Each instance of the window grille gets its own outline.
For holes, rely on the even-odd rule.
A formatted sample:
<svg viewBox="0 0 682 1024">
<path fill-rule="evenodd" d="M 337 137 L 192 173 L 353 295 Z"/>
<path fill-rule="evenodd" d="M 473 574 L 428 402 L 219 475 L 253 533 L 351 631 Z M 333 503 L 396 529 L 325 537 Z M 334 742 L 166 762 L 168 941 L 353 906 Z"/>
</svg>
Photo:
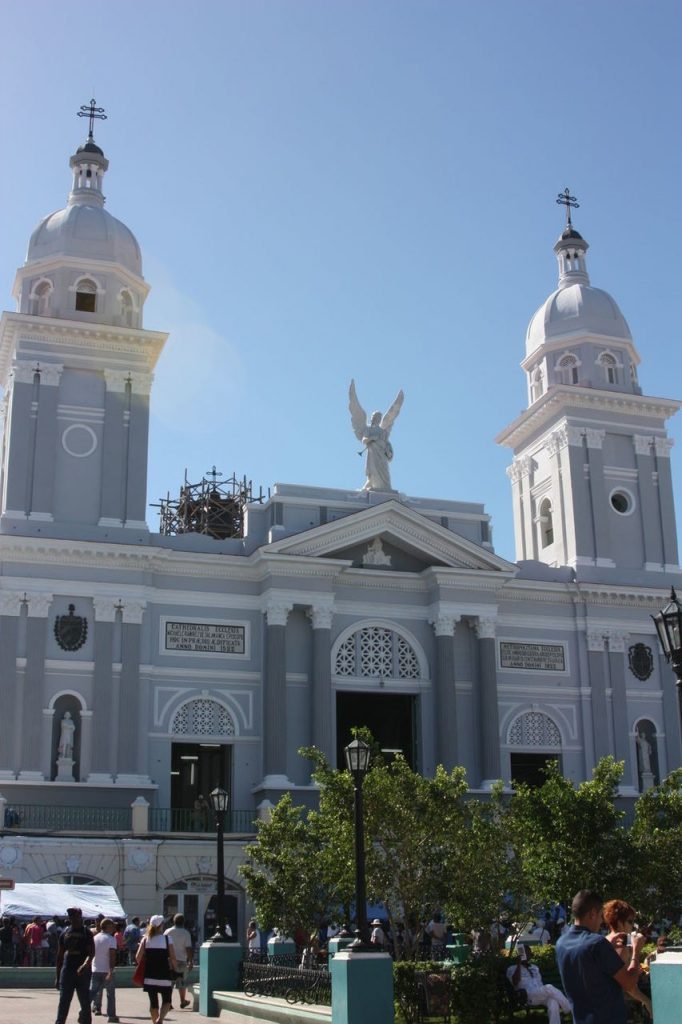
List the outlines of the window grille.
<svg viewBox="0 0 682 1024">
<path fill-rule="evenodd" d="M 170 732 L 177 735 L 230 736 L 234 736 L 236 731 L 233 719 L 224 707 L 214 700 L 203 698 L 199 698 L 186 703 L 176 712 Z"/>
<path fill-rule="evenodd" d="M 549 716 L 541 712 L 529 711 L 517 718 L 513 723 L 509 731 L 509 745 L 513 746 L 534 747 L 561 749 L 561 736 L 558 728 Z"/>
<path fill-rule="evenodd" d="M 347 638 L 338 648 L 335 660 L 335 672 L 337 676 L 371 678 L 416 679 L 420 677 L 419 661 L 416 652 L 405 638 L 386 627 L 373 626 L 363 628 Z"/>
</svg>

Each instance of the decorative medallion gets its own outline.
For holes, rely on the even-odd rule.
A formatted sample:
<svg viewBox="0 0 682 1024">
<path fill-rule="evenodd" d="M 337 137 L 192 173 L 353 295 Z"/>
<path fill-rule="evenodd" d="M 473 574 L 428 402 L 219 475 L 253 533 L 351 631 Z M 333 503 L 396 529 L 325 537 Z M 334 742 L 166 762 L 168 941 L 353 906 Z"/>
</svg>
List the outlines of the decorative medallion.
<svg viewBox="0 0 682 1024">
<path fill-rule="evenodd" d="M 152 862 L 152 853 L 147 849 L 139 847 L 129 852 L 129 863 L 136 871 L 143 871 L 149 867 Z"/>
<path fill-rule="evenodd" d="M 643 643 L 637 643 L 629 648 L 628 653 L 629 666 L 632 673 L 640 680 L 645 681 L 651 676 L 654 666 L 653 654 L 651 648 Z"/>
<path fill-rule="evenodd" d="M 21 861 L 21 850 L 15 846 L 9 845 L 3 845 L 0 849 L 0 864 L 6 869 L 16 866 Z"/>
<path fill-rule="evenodd" d="M 85 617 L 75 615 L 75 606 L 71 603 L 68 607 L 69 615 L 56 616 L 54 631 L 56 640 L 60 648 L 65 651 L 74 652 L 78 650 L 85 644 L 87 637 L 87 621 Z"/>
</svg>

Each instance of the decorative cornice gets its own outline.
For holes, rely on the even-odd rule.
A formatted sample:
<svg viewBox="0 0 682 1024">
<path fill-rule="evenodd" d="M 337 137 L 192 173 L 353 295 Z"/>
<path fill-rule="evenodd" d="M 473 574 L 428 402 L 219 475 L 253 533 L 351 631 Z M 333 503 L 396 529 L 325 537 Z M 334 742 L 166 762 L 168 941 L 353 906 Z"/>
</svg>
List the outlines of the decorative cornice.
<svg viewBox="0 0 682 1024">
<path fill-rule="evenodd" d="M 134 601 L 126 600 L 122 607 L 122 620 L 124 624 L 141 624 L 146 606 L 146 602 L 142 601 Z"/>
<path fill-rule="evenodd" d="M 494 639 L 496 634 L 496 622 L 495 618 L 486 618 L 478 617 L 474 625 L 475 631 L 479 640 L 488 639 Z"/>
<path fill-rule="evenodd" d="M 12 368 L 12 375 L 16 383 L 33 384 L 36 373 L 39 374 L 40 384 L 46 386 L 58 386 L 64 368 L 61 364 L 41 362 L 37 360 L 14 360 Z"/>
<path fill-rule="evenodd" d="M 607 432 L 603 429 L 586 428 L 585 433 L 586 441 L 588 449 L 595 449 L 602 450 L 604 441 Z"/>
<path fill-rule="evenodd" d="M 135 370 L 118 370 L 107 368 L 104 371 L 107 392 L 125 393 L 126 387 L 130 382 L 132 394 L 149 395 L 154 377 L 152 373 Z"/>
<path fill-rule="evenodd" d="M 121 609 L 121 604 L 117 601 L 108 598 L 94 597 L 93 602 L 96 622 L 107 622 L 111 623 L 115 621 L 116 617 L 116 612 Z"/>
<path fill-rule="evenodd" d="M 643 435 L 635 434 L 633 437 L 633 442 L 636 454 L 645 456 L 652 454 L 652 447 L 654 443 L 654 437 L 650 435 Z"/>
<path fill-rule="evenodd" d="M 609 629 L 606 637 L 608 640 L 609 648 L 610 652 L 617 653 L 621 653 L 625 651 L 625 647 L 629 634 L 617 630 Z"/>
<path fill-rule="evenodd" d="M 654 440 L 656 455 L 660 457 L 670 457 L 670 452 L 675 443 L 673 438 L 656 436 Z"/>
<path fill-rule="evenodd" d="M 264 606 L 264 611 L 266 618 L 267 626 L 286 626 L 289 615 L 293 608 L 293 603 L 285 599 L 272 595 L 267 597 Z"/>
<path fill-rule="evenodd" d="M 600 632 L 596 632 L 588 631 L 586 635 L 587 649 L 592 652 L 603 651 L 605 648 L 605 636 Z"/>
<path fill-rule="evenodd" d="M 18 617 L 21 612 L 21 608 L 24 601 L 24 597 L 23 593 L 6 591 L 0 591 L 0 616 L 7 616 Z"/>
<path fill-rule="evenodd" d="M 334 609 L 333 604 L 315 604 L 307 610 L 307 615 L 311 622 L 313 630 L 322 629 L 331 629 L 334 615 Z"/>
<path fill-rule="evenodd" d="M 28 618 L 43 618 L 47 617 L 54 595 L 50 593 L 26 593 L 27 607 Z"/>
<path fill-rule="evenodd" d="M 573 415 L 577 409 L 591 414 L 597 411 L 626 413 L 630 417 L 666 420 L 676 413 L 682 405 L 679 401 L 618 392 L 609 392 L 572 385 L 555 385 L 496 436 L 496 442 L 501 445 L 516 448 L 536 437 L 539 432 L 569 406 Z"/>
<path fill-rule="evenodd" d="M 436 637 L 453 637 L 456 624 L 460 621 L 461 616 L 446 616 L 438 615 L 435 617 L 430 617 L 428 621 L 432 625 Z"/>
<path fill-rule="evenodd" d="M 514 459 L 511 465 L 507 467 L 506 472 L 512 483 L 516 483 L 524 477 L 529 475 L 532 469 L 533 461 L 530 456 L 522 456 Z"/>
</svg>

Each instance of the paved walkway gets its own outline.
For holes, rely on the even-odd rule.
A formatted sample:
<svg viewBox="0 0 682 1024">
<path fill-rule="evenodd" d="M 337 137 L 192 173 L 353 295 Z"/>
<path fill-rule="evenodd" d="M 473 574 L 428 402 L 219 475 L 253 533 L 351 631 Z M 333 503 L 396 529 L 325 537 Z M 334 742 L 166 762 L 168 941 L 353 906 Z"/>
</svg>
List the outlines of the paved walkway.
<svg viewBox="0 0 682 1024">
<path fill-rule="evenodd" d="M 0 1021 L 4 1024 L 54 1024 L 58 1001 L 58 992 L 54 989 L 4 989 L 0 990 Z M 117 1014 L 122 1024 L 151 1024 L 148 1008 L 148 998 L 142 990 L 135 988 L 123 988 L 116 992 Z M 215 1024 L 252 1024 L 251 1019 L 240 1015 L 222 1013 L 219 1018 L 210 1018 L 189 1009 L 183 1010 L 176 1008 L 165 1018 L 171 1024 L 208 1024 L 209 1020 Z M 67 1024 L 77 1024 L 79 1005 L 75 996 L 70 1011 Z M 92 1017 L 93 1024 L 106 1024 L 107 1016 Z M 173 999 L 177 1006 L 178 997 L 176 992 Z M 106 1008 L 106 995 L 103 1002 Z"/>
</svg>

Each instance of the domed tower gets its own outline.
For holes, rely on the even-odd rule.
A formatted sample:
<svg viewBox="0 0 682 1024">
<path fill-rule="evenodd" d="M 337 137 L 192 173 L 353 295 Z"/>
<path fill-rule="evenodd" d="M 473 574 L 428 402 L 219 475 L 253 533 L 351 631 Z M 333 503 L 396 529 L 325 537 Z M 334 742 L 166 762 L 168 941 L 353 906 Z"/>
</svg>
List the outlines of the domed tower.
<svg viewBox="0 0 682 1024">
<path fill-rule="evenodd" d="M 566 189 L 558 198 L 567 208 L 567 225 L 553 248 L 559 264 L 558 286 L 532 317 L 526 334 L 526 356 L 521 365 L 527 376 L 528 407 L 496 440 L 514 450 L 514 460 L 508 471 L 512 482 L 517 559 L 574 567 L 580 578 L 634 578 L 653 582 L 649 574 L 677 569 L 678 557 L 669 455 L 672 442 L 666 435 L 665 421 L 681 407 L 676 401 L 643 396 L 637 377 L 639 357 L 626 320 L 611 295 L 591 285 L 586 260 L 589 245 L 571 223 L 570 208 L 577 205 Z"/>
<path fill-rule="evenodd" d="M 42 219 L 31 236 L 25 263 L 17 272 L 14 290 L 18 312 L 3 314 L 0 323 L 0 384 L 5 390 L 6 406 L 1 461 L 0 530 L 4 532 L 99 538 L 113 535 L 128 541 L 134 531 L 145 533 L 148 410 L 152 371 L 167 335 L 142 329 L 142 309 L 150 287 L 143 280 L 140 248 L 132 232 L 106 210 L 102 182 L 110 164 L 93 137 L 93 123 L 103 112 L 92 103 L 81 109 L 90 119 L 88 138 L 69 159 L 72 180 L 66 206 Z"/>
</svg>

